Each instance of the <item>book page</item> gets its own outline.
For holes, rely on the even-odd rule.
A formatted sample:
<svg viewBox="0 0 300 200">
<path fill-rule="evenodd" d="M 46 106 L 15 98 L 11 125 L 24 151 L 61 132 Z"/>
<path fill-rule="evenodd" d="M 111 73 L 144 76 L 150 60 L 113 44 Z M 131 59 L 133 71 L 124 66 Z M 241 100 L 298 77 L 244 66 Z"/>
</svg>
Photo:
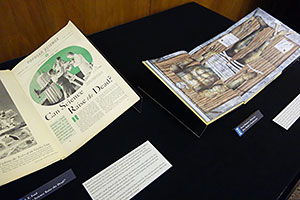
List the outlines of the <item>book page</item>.
<svg viewBox="0 0 300 200">
<path fill-rule="evenodd" d="M 167 84 L 192 111 L 207 124 L 211 123 L 225 114 L 242 104 L 247 102 L 272 81 L 281 74 L 286 67 L 299 57 L 300 53 L 300 35 L 261 9 L 258 8 L 223 32 L 211 39 L 195 48 L 189 52 L 189 56 L 181 57 L 181 55 L 170 57 L 163 56 L 163 60 L 159 58 L 145 61 L 145 63 L 163 82 Z"/>
<path fill-rule="evenodd" d="M 15 76 L 22 86 L 25 93 L 45 123 L 57 140 L 63 147 L 67 156 L 86 142 L 134 104 L 140 99 L 122 78 L 96 49 L 70 21 L 65 27 L 52 37 L 43 45 L 20 63 L 12 70 Z"/>
<path fill-rule="evenodd" d="M 49 130 L 43 123 L 38 114 L 25 95 L 22 89 L 14 78 L 13 74 L 9 70 L 5 71 L 0 71 L 0 150 L 0 185 L 7 183 L 44 167 L 58 160 L 62 157 L 60 150 L 56 145 L 56 141 L 52 135 L 49 135 Z"/>
</svg>

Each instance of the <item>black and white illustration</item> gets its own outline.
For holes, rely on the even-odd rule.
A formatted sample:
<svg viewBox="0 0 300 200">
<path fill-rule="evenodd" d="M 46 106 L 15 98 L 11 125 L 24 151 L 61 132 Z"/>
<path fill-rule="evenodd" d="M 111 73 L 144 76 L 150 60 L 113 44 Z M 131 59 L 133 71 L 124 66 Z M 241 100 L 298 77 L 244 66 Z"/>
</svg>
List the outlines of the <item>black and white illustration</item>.
<svg viewBox="0 0 300 200">
<path fill-rule="evenodd" d="M 0 103 L 0 159 L 8 157 L 24 150 L 37 144 L 37 143 L 23 119 L 11 98 L 8 93 L 0 79 L 0 96 L 1 94 Z"/>
</svg>

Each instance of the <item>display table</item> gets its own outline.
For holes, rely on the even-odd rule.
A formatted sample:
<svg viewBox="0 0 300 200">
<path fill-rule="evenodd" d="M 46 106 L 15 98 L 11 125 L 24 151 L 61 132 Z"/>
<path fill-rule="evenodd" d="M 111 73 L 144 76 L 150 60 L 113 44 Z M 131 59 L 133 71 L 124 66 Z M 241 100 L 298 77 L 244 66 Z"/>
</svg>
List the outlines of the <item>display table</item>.
<svg viewBox="0 0 300 200">
<path fill-rule="evenodd" d="M 4 199 L 17 199 L 27 194 L 38 187 L 71 168 L 78 178 L 49 196 L 45 199 L 91 199 L 81 184 L 141 144 L 148 140 L 158 149 L 173 166 L 165 173 L 134 197 L 134 199 L 207 199 L 254 200 L 285 199 L 300 169 L 300 122 L 296 123 L 287 131 L 271 121 L 289 102 L 299 94 L 300 90 L 297 80 L 300 73 L 300 63 L 296 62 L 287 69 L 284 73 L 246 104 L 242 106 L 208 126 L 202 136 L 198 138 L 166 111 L 144 93 L 162 93 L 161 98 L 156 101 L 167 101 L 181 112 L 187 116 L 191 113 L 169 89 L 165 86 L 142 64 L 142 60 L 156 58 L 180 50 L 190 50 L 228 28 L 233 22 L 194 3 L 191 3 L 148 17 L 88 36 L 94 44 L 143 97 L 141 114 L 132 108 L 126 112 L 86 144 L 66 159 L 62 160 L 32 174 L 0 187 L 0 197 Z M 261 120 L 240 138 L 233 129 L 256 110 L 260 110 L 264 116 Z M 21 59 L 17 59 L 0 64 L 1 69 L 13 68 Z"/>
</svg>

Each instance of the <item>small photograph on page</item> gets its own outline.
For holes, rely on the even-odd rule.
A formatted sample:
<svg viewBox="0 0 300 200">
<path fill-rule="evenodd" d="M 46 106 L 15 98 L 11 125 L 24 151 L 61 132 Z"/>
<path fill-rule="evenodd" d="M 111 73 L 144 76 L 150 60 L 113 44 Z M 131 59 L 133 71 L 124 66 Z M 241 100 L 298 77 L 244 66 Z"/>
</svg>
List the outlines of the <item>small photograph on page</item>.
<svg viewBox="0 0 300 200">
<path fill-rule="evenodd" d="M 37 144 L 36 140 L 35 140 L 23 119 L 19 112 L 8 93 L 0 79 L 0 97 L 1 95 L 0 102 L 0 159 L 2 159 L 11 156 Z"/>
<path fill-rule="evenodd" d="M 44 106 L 49 106 L 54 105 L 64 100 L 69 97 L 79 89 L 88 79 L 92 73 L 93 69 L 93 59 L 90 53 L 84 48 L 77 46 L 70 46 L 61 50 L 47 60 L 38 70 L 31 81 L 30 86 L 30 94 L 33 100 L 37 103 Z"/>
</svg>

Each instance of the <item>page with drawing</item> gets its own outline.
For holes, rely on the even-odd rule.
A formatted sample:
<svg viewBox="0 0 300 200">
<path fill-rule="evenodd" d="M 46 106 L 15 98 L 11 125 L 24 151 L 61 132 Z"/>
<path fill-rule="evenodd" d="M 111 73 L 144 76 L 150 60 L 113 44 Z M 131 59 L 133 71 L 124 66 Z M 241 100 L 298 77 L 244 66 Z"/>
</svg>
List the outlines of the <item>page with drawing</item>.
<svg viewBox="0 0 300 200">
<path fill-rule="evenodd" d="M 207 124 L 209 124 L 240 105 L 247 102 L 272 81 L 281 74 L 286 67 L 299 57 L 300 53 L 300 35 L 261 9 L 257 8 L 225 31 L 190 51 L 188 56 L 170 54 L 171 56 L 164 56 L 160 58 L 145 61 L 146 66 L 170 87 L 193 112 Z"/>
<path fill-rule="evenodd" d="M 87 39 L 70 21 L 65 27 L 52 37 L 43 45 L 20 63 L 12 70 L 16 78 L 22 86 L 25 93 L 39 114 L 42 120 L 47 126 L 56 138 L 59 144 L 63 146 L 66 156 L 73 152 L 104 128 L 110 123 L 134 104 L 139 98 L 123 79 L 106 60 Z"/>
<path fill-rule="evenodd" d="M 0 71 L 0 154 L 0 185 L 4 184 L 40 169 L 62 158 L 61 150 L 57 145 L 57 143 L 53 136 L 50 134 L 48 129 L 42 121 L 39 115 L 28 99 L 25 95 L 22 89 L 10 71 Z"/>
</svg>

